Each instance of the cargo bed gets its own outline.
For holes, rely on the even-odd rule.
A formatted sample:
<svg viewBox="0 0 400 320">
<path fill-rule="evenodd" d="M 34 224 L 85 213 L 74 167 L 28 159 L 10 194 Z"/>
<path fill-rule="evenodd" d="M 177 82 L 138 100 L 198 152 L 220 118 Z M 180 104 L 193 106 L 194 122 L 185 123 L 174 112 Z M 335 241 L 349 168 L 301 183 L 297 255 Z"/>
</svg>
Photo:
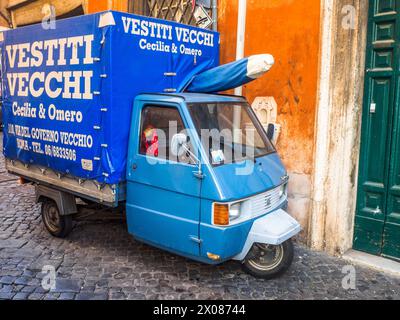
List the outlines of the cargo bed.
<svg viewBox="0 0 400 320">
<path fill-rule="evenodd" d="M 10 171 L 33 180 L 46 183 L 73 192 L 83 193 L 89 192 L 90 197 L 109 203 L 121 201 L 119 186 L 125 184 L 129 133 L 132 129 L 131 116 L 135 97 L 144 92 L 179 92 L 193 76 L 219 65 L 219 34 L 214 32 L 172 22 L 111 11 L 56 21 L 58 28 L 46 30 L 39 24 L 0 32 L 1 76 L 4 129 L 4 154 L 7 159 L 14 160 L 14 165 L 9 165 Z M 59 179 L 59 175 L 72 178 Z"/>
</svg>

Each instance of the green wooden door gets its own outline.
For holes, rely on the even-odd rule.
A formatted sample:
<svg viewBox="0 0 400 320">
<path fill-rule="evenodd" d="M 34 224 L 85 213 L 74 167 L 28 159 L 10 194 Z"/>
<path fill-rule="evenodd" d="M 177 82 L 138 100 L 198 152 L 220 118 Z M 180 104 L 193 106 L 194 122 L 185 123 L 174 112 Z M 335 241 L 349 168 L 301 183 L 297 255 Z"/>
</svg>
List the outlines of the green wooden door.
<svg viewBox="0 0 400 320">
<path fill-rule="evenodd" d="M 374 254 L 381 255 L 400 260 L 400 114 L 400 91 L 399 53 L 400 37 L 399 33 L 400 21 L 400 0 L 370 0 L 367 52 L 365 88 L 365 93 L 362 122 L 362 136 L 358 193 L 354 240 L 354 248 Z"/>
</svg>

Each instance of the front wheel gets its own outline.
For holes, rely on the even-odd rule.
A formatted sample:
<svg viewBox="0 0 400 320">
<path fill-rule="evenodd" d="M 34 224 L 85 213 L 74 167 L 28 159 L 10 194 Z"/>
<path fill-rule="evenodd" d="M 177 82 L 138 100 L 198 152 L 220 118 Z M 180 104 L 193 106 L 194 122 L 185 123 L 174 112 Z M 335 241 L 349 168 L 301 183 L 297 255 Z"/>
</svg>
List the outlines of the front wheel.
<svg viewBox="0 0 400 320">
<path fill-rule="evenodd" d="M 69 215 L 64 216 L 60 214 L 59 209 L 55 201 L 49 199 L 43 202 L 41 212 L 43 222 L 46 228 L 50 234 L 56 237 L 60 238 L 64 238 L 71 232 L 72 228 L 72 217 Z"/>
<path fill-rule="evenodd" d="M 254 244 L 246 258 L 242 262 L 242 266 L 244 271 L 258 278 L 269 279 L 275 278 L 283 274 L 290 266 L 293 260 L 294 252 L 292 241 L 290 239 L 279 245 L 272 245 L 256 243 Z"/>
</svg>

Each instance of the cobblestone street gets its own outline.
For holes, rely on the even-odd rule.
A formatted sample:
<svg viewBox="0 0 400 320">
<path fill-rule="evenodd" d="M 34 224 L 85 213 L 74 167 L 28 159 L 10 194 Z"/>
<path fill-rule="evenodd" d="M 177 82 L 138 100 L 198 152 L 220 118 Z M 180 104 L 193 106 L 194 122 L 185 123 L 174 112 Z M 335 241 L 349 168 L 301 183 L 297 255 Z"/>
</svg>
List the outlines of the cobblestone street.
<svg viewBox="0 0 400 320">
<path fill-rule="evenodd" d="M 400 280 L 366 269 L 356 267 L 356 290 L 344 290 L 342 285 L 344 261 L 311 251 L 299 245 L 296 246 L 295 260 L 289 272 L 279 279 L 270 281 L 258 280 L 242 272 L 238 263 L 229 262 L 217 267 L 209 266 L 191 261 L 139 243 L 129 236 L 125 222 L 122 218 L 89 219 L 77 222 L 71 235 L 65 240 L 53 238 L 45 231 L 41 221 L 39 206 L 34 203 L 34 188 L 30 185 L 18 185 L 16 178 L 5 173 L 4 159 L 1 154 L 0 161 L 0 299 L 327 299 L 400 299 Z M 45 291 L 41 286 L 43 265 L 55 266 L 57 276 L 55 290 Z"/>
</svg>

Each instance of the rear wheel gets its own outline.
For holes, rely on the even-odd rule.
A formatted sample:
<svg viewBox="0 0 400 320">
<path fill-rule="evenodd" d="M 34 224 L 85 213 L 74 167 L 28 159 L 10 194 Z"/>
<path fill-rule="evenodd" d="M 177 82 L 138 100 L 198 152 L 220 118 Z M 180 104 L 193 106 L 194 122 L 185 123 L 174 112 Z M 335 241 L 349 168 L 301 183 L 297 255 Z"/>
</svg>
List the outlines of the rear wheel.
<svg viewBox="0 0 400 320">
<path fill-rule="evenodd" d="M 43 222 L 46 228 L 50 234 L 56 237 L 60 238 L 64 238 L 71 232 L 72 228 L 72 216 L 68 215 L 60 215 L 59 209 L 55 201 L 49 199 L 42 203 L 41 213 Z"/>
<path fill-rule="evenodd" d="M 289 240 L 279 245 L 274 245 L 260 244 L 258 243 L 254 244 L 252 248 L 242 264 L 244 271 L 258 278 L 270 279 L 275 278 L 283 274 L 290 266 L 293 260 L 294 252 L 293 245 L 291 240 Z"/>
</svg>

